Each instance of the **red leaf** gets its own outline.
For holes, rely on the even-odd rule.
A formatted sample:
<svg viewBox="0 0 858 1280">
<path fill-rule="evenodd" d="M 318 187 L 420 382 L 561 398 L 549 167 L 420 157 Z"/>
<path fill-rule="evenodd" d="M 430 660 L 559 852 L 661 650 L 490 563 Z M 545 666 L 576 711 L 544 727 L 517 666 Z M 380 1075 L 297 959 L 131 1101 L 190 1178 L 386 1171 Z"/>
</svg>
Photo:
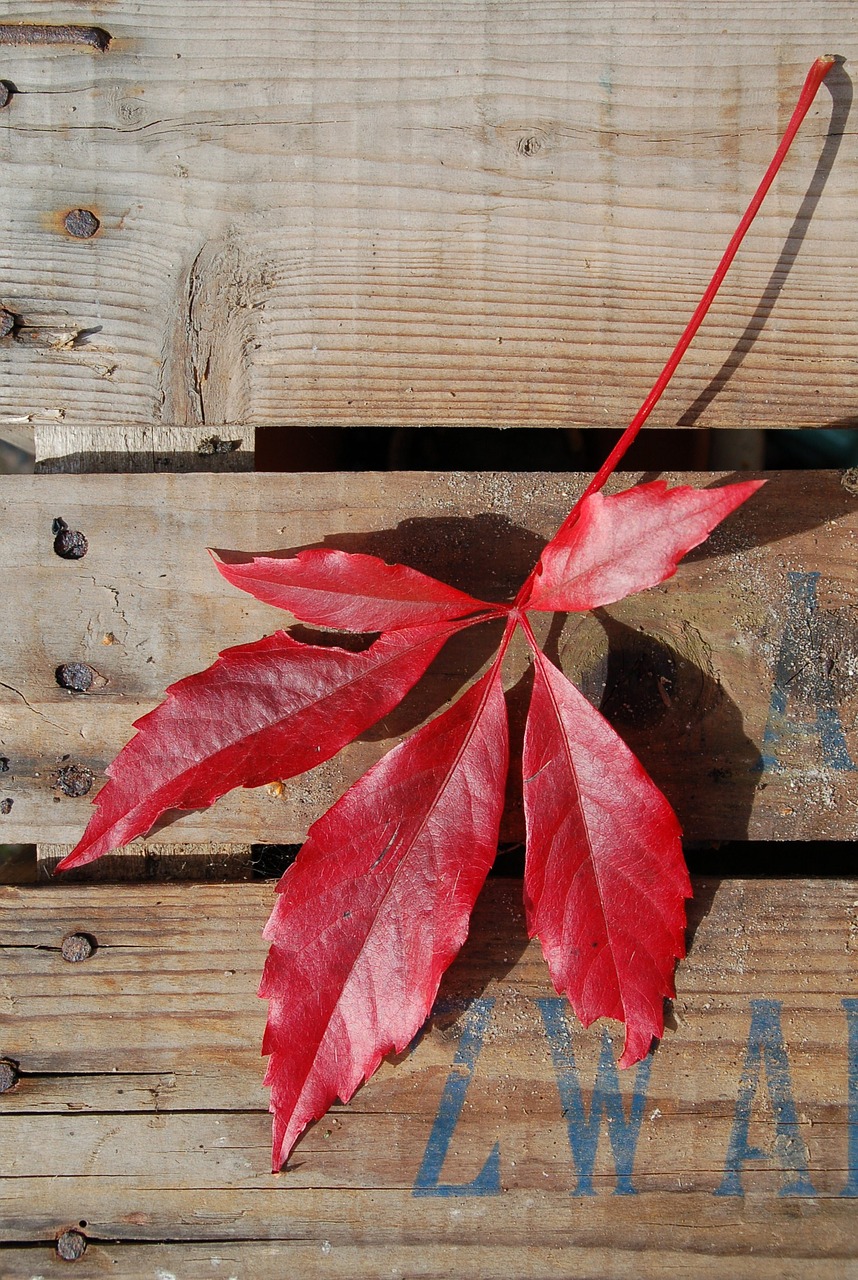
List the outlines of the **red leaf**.
<svg viewBox="0 0 858 1280">
<path fill-rule="evenodd" d="M 626 1042 L 620 1065 L 627 1066 L 647 1055 L 652 1039 L 663 1034 L 663 997 L 673 995 L 674 960 L 684 955 L 684 901 L 692 892 L 681 849 L 679 825 L 671 807 L 622 740 L 568 679 L 535 648 L 534 684 L 523 749 L 524 801 L 527 832 L 525 900 L 530 936 L 539 936 L 556 990 L 566 993 L 585 1027 L 602 1015 L 626 1022 Z"/>
<path fill-rule="evenodd" d="M 508 761 L 508 740 L 505 705 L 497 664 L 456 703 L 377 763 L 312 828 L 295 864 L 284 875 L 265 935 L 272 943 L 259 994 L 271 1001 L 263 1051 L 271 1055 L 267 1076 L 274 1115 L 274 1168 L 280 1168 L 306 1124 L 323 1115 L 336 1097 L 347 1101 L 388 1052 L 405 1048 L 428 1015 L 442 975 L 464 942 L 473 905 L 496 853 Z"/>
<path fill-rule="evenodd" d="M 77 847 L 58 865 L 63 871 L 84 864 L 146 832 L 165 811 L 205 808 L 234 787 L 252 787 L 297 775 L 326 760 L 395 707 L 417 681 L 457 626 L 437 624 L 383 635 L 363 653 L 299 643 L 282 631 L 253 643 L 227 649 L 210 668 L 169 686 L 165 702 L 135 723 L 138 732 L 108 768 L 109 780 L 93 802 L 98 807 Z"/>
<path fill-rule="evenodd" d="M 310 549 L 292 558 L 257 556 L 237 563 L 214 558 L 219 571 L 229 582 L 263 601 L 289 611 L 297 618 L 313 625 L 363 632 L 383 631 L 462 617 L 489 609 L 497 613 L 498 607 L 480 601 L 444 583 L 405 565 L 390 565 L 376 557 L 328 549 Z M 213 557 L 237 553 L 212 553 Z"/>
<path fill-rule="evenodd" d="M 564 527 L 542 552 L 533 587 L 524 607 L 533 610 L 560 611 L 583 611 L 612 603 L 657 584 L 674 574 L 682 556 L 705 540 L 714 527 L 766 482 L 754 480 L 715 489 L 701 490 L 683 486 L 669 490 L 665 481 L 651 482 L 608 497 L 596 492 L 581 503 L 577 519 L 568 529 Z"/>
<path fill-rule="evenodd" d="M 663 998 L 673 992 L 673 963 L 683 952 L 684 899 L 691 893 L 674 814 L 634 756 L 572 685 L 538 652 L 524 610 L 582 610 L 608 604 L 670 577 L 680 559 L 760 485 L 754 481 L 714 491 L 669 490 L 662 481 L 607 498 L 598 493 L 657 404 L 700 325 L 824 78 L 838 60 L 827 56 L 815 61 L 776 153 L 687 325 L 647 397 L 510 606 L 486 604 L 411 569 L 337 551 L 307 551 L 290 560 L 262 557 L 217 567 L 231 582 L 313 624 L 387 633 L 362 655 L 302 646 L 283 634 L 226 652 L 211 669 L 173 686 L 164 705 L 138 722 L 139 734 L 116 759 L 84 838 L 61 867 L 79 865 L 146 830 L 166 809 L 202 807 L 236 785 L 251 786 L 301 772 L 326 758 L 399 702 L 452 631 L 505 613 L 509 621 L 493 669 L 464 698 L 371 769 L 313 828 L 295 867 L 284 878 L 267 933 L 272 943 L 262 989 L 271 1001 L 265 1047 L 270 1054 L 275 1165 L 285 1158 L 302 1130 L 338 1096 L 347 1099 L 390 1049 L 403 1049 L 428 1013 L 442 974 L 464 939 L 472 906 L 492 860 L 499 828 L 509 749 L 499 666 L 514 627 L 521 624 L 535 650 L 534 691 L 525 734 L 526 902 L 531 932 L 540 936 L 556 987 L 566 991 L 585 1025 L 601 1015 L 623 1018 L 627 1028 L 621 1066 L 640 1059 L 663 1028 Z"/>
</svg>

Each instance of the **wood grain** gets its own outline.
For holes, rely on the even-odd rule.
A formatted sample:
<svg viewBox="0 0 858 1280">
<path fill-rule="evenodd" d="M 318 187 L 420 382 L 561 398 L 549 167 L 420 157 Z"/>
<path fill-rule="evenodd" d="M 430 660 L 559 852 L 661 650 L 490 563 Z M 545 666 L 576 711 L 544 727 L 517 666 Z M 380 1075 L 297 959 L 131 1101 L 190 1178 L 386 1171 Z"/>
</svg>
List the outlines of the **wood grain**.
<svg viewBox="0 0 858 1280">
<path fill-rule="evenodd" d="M 97 10 L 112 38 L 106 54 L 77 48 L 8 48 L 3 73 L 18 89 L 2 112 L 2 301 L 18 322 L 3 344 L 0 412 L 77 425 L 370 424 L 622 425 L 638 405 L 683 326 L 768 161 L 812 59 L 828 49 L 854 61 L 858 48 L 858 10 L 847 0 L 614 5 L 610 0 L 448 4 L 445 0 L 244 0 L 177 6 L 164 0 L 120 0 Z M 828 79 L 710 319 L 653 422 L 748 427 L 855 423 L 857 322 L 851 283 L 858 260 L 853 120 L 849 74 L 841 67 Z M 63 228 L 64 214 L 89 208 L 101 222 L 96 237 L 75 241 Z M 79 3 L 52 4 L 51 19 L 80 19 Z"/>
<path fill-rule="evenodd" d="M 437 1244 L 333 1245 L 328 1239 L 309 1245 L 284 1240 L 273 1244 L 230 1242 L 227 1248 L 177 1243 L 139 1246 L 107 1242 L 90 1245 L 85 1256 L 92 1275 L 119 1275 L 124 1280 L 152 1280 L 153 1276 L 175 1275 L 183 1280 L 241 1280 L 282 1280 L 283 1273 L 311 1277 L 329 1277 L 333 1280 L 377 1280 L 381 1277 L 407 1277 L 412 1280 L 447 1280 L 450 1276 L 467 1274 L 470 1280 L 544 1280 L 642 1280 L 668 1276 L 686 1280 L 788 1280 L 850 1280 L 855 1270 L 847 1258 L 809 1258 L 801 1252 L 800 1231 L 794 1226 L 788 1233 L 790 1240 L 773 1258 L 751 1258 L 740 1246 L 712 1257 L 663 1246 L 653 1258 L 644 1248 L 567 1244 L 545 1246 L 538 1243 L 461 1246 Z M 8 1280 L 31 1280 L 35 1260 L 45 1280 L 68 1276 L 68 1266 L 47 1247 L 41 1250 L 11 1248 L 3 1254 Z M 675 1222 L 651 1217 L 652 1236 L 674 1237 Z"/>
<path fill-rule="evenodd" d="M 677 994 L 663 1041 L 653 1056 L 631 1173 L 634 1195 L 616 1195 L 617 1173 L 604 1122 L 593 1163 L 593 1195 L 581 1195 L 539 1001 L 553 994 L 537 945 L 526 941 L 518 882 L 495 880 L 486 885 L 465 949 L 445 978 L 437 1010 L 414 1052 L 389 1060 L 348 1106 L 338 1106 L 303 1138 L 286 1173 L 268 1173 L 268 1125 L 258 1048 L 264 1008 L 254 995 L 264 948 L 259 935 L 272 898 L 272 885 L 7 888 L 0 892 L 0 994 L 7 1010 L 0 1053 L 20 1063 L 21 1081 L 0 1098 L 0 1233 L 9 1244 L 44 1244 L 45 1253 L 29 1250 L 26 1275 L 46 1274 L 53 1239 L 62 1228 L 84 1222 L 92 1262 L 134 1277 L 172 1257 L 174 1275 L 274 1275 L 268 1241 L 285 1241 L 301 1274 L 410 1275 L 523 1275 L 850 1277 L 858 1239 L 849 1172 L 849 1062 L 844 998 L 854 994 L 855 884 L 848 881 L 697 881 L 690 917 L 691 950 L 677 972 Z M 754 1094 L 749 1134 L 763 1154 L 740 1168 L 743 1196 L 720 1195 L 743 1069 L 747 1070 L 752 1001 L 775 1001 L 796 1119 L 790 1145 L 776 1139 L 777 1115 L 762 1072 Z M 449 1137 L 440 1183 L 467 1184 L 480 1170 L 495 1141 L 500 1143 L 500 1181 L 493 1195 L 412 1194 L 444 1091 L 474 998 L 495 1001 L 461 1111 Z M 569 1025 L 584 1105 L 589 1116 L 603 1029 Z M 66 933 L 83 929 L 99 944 L 89 961 L 67 965 L 57 949 Z M 800 1150 L 814 1195 L 780 1195 L 794 1173 Z M 619 1080 L 627 1114 L 638 1076 L 628 1071 Z M 22 1255 L 9 1252 L 4 1275 L 24 1275 Z"/>
<path fill-rule="evenodd" d="M 132 722 L 158 702 L 167 684 L 210 664 L 220 649 L 268 634 L 292 619 L 229 587 L 211 567 L 205 545 L 259 551 L 326 543 L 413 565 L 489 599 L 510 597 L 585 481 L 580 475 L 342 474 L 297 475 L 0 477 L 5 551 L 16 570 L 6 581 L 7 638 L 0 653 L 0 752 L 9 762 L 0 790 L 14 804 L 0 819 L 5 839 L 63 843 L 79 837 L 106 766 L 132 733 Z M 780 473 L 664 586 L 605 610 L 598 617 L 541 618 L 547 649 L 595 702 L 601 703 L 675 805 L 689 838 L 851 838 L 857 830 L 853 762 L 858 761 L 855 628 L 857 499 L 838 473 Z M 303 838 L 310 824 L 387 746 L 448 703 L 488 660 L 498 637 L 490 625 L 453 640 L 400 709 L 329 763 L 285 785 L 231 793 L 205 814 L 187 814 L 157 839 L 291 842 Z M 90 551 L 79 561 L 62 561 L 51 548 L 55 516 L 87 534 Z M 776 677 L 788 688 L 786 715 L 772 768 L 763 742 Z M 74 694 L 56 684 L 59 663 L 87 661 L 99 677 L 89 694 Z M 824 702 L 843 730 L 844 759 L 827 759 L 816 724 Z M 519 649 L 506 671 L 514 715 L 520 714 L 528 659 Z M 60 770 L 74 765 L 92 772 L 90 791 L 77 797 L 62 793 Z M 815 573 L 818 608 L 810 613 L 796 605 L 795 582 Z M 511 788 L 508 836 L 517 838 L 519 818 L 515 788 Z M 793 636 L 786 676 L 779 674 L 786 637 Z"/>
</svg>

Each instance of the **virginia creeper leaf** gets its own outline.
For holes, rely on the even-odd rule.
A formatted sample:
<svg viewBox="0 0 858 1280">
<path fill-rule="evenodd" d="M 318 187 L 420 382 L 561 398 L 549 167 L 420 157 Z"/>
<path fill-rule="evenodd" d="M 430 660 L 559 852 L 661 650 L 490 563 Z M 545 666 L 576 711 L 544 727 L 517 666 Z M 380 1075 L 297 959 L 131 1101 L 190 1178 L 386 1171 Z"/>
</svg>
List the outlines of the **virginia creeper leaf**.
<svg viewBox="0 0 858 1280">
<path fill-rule="evenodd" d="M 473 906 L 496 853 L 508 762 L 508 740 L 505 703 L 497 664 L 444 713 L 426 725 L 373 766 L 311 829 L 297 860 L 278 885 L 278 899 L 264 935 L 272 942 L 259 994 L 271 1001 L 262 1052 L 271 1055 L 267 1075 L 274 1121 L 273 1164 L 279 1169 L 306 1125 L 326 1112 L 335 1097 L 347 1101 L 388 1052 L 405 1048 L 429 1014 L 442 975 L 464 942 Z"/>
<path fill-rule="evenodd" d="M 309 549 L 292 558 L 257 556 L 237 562 L 214 557 L 234 555 L 228 552 L 212 553 L 219 571 L 229 582 L 265 602 L 290 611 L 296 618 L 313 625 L 360 632 L 375 632 L 458 618 L 495 608 L 412 568 L 397 564 L 391 565 L 374 556 L 348 553 L 332 549 Z"/>
<path fill-rule="evenodd" d="M 562 530 L 543 550 L 532 590 L 525 606 L 529 610 L 582 611 L 610 604 L 673 576 L 682 557 L 706 539 L 716 525 L 760 488 L 765 481 L 753 480 L 715 489 L 700 490 L 684 486 L 669 489 L 664 480 L 642 485 L 608 496 L 596 492 L 581 503 L 576 521 L 566 532 Z"/>
<path fill-rule="evenodd" d="M 523 748 L 524 802 L 526 825 L 525 903 L 530 936 L 539 936 L 556 990 L 566 994 L 585 1027 L 602 1015 L 626 1022 L 626 1041 L 620 1065 L 627 1067 L 647 1054 L 653 1038 L 663 1034 L 663 997 L 673 995 L 674 960 L 684 955 L 684 900 L 692 894 L 681 846 L 679 825 L 670 805 L 614 730 L 560 671 L 535 648 L 534 683 Z"/>
<path fill-rule="evenodd" d="M 165 702 L 134 723 L 138 732 L 108 768 L 109 779 L 94 801 L 97 808 L 77 846 L 59 865 L 64 870 L 84 864 L 146 832 L 165 811 L 206 808 L 235 786 L 252 787 L 297 775 L 326 760 L 395 707 L 418 680 L 457 625 L 449 623 L 418 627 L 384 635 L 362 653 L 300 643 L 284 632 L 225 650 L 211 667 L 169 686 Z"/>
<path fill-rule="evenodd" d="M 673 962 L 683 954 L 684 900 L 690 893 L 676 817 L 645 771 L 603 718 L 536 647 L 525 610 L 577 611 L 607 605 L 671 577 L 680 559 L 761 485 L 758 480 L 702 492 L 656 482 L 605 498 L 599 491 L 654 409 L 700 325 L 822 82 L 838 59 L 828 55 L 814 62 L 778 148 L 700 300 L 649 394 L 510 606 L 487 604 L 410 568 L 336 550 L 308 550 L 292 558 L 262 557 L 216 562 L 224 578 L 310 624 L 383 634 L 362 654 L 299 644 L 283 633 L 226 651 L 210 669 L 172 685 L 164 704 L 137 722 L 138 734 L 115 759 L 83 839 L 59 867 L 78 866 L 150 829 L 166 810 L 205 807 L 227 791 L 295 775 L 324 760 L 399 703 L 453 631 L 505 613 L 509 620 L 493 668 L 455 704 L 380 761 L 313 827 L 294 867 L 284 876 L 266 933 L 272 944 L 260 992 L 271 1001 L 265 1040 L 274 1124 L 274 1167 L 285 1159 L 303 1129 L 338 1097 L 347 1100 L 388 1051 L 403 1049 L 428 1014 L 444 970 L 465 940 L 471 909 L 496 851 L 508 760 L 508 735 L 499 666 L 512 631 L 521 625 L 535 651 L 534 684 L 523 749 L 527 841 L 525 895 L 529 929 L 540 938 L 556 988 L 566 992 L 585 1026 L 601 1015 L 626 1021 L 623 1067 L 640 1059 L 663 1029 L 663 998 L 673 993 Z"/>
</svg>

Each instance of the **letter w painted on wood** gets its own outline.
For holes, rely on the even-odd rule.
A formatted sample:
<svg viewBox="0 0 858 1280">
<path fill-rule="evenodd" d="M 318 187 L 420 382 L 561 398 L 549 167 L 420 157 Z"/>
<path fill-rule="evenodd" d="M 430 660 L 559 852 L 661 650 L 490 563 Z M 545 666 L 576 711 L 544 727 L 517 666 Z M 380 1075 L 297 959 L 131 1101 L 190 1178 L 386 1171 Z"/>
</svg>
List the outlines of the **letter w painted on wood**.
<svg viewBox="0 0 858 1280">
<path fill-rule="evenodd" d="M 646 1058 L 638 1065 L 628 1118 L 625 1113 L 612 1046 L 607 1032 L 603 1032 L 601 1051 L 588 1118 L 585 1113 L 584 1100 L 574 1057 L 570 1027 L 564 998 L 552 997 L 537 1000 L 549 1040 L 564 1115 L 567 1121 L 568 1140 L 578 1175 L 574 1196 L 594 1196 L 593 1175 L 603 1114 L 607 1117 L 608 1132 L 617 1174 L 615 1195 L 637 1194 L 632 1182 L 634 1160 L 645 1107 L 652 1058 Z"/>
</svg>

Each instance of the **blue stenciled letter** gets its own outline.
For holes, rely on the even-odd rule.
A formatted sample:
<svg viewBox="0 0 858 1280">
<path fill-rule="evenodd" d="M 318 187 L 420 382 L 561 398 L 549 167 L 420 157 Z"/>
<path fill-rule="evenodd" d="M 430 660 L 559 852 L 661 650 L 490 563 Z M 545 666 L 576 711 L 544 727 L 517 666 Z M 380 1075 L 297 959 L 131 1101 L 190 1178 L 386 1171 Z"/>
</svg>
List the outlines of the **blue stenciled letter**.
<svg viewBox="0 0 858 1280">
<path fill-rule="evenodd" d="M 565 999 L 556 997 L 537 1000 L 548 1035 L 563 1112 L 567 1122 L 569 1146 L 579 1175 L 573 1196 L 595 1195 L 592 1179 L 603 1114 L 607 1117 L 609 1137 L 617 1174 L 615 1194 L 624 1195 L 636 1194 L 632 1181 L 634 1159 L 645 1106 L 651 1059 L 647 1058 L 638 1064 L 628 1120 L 625 1115 L 613 1051 L 607 1032 L 603 1032 L 601 1051 L 588 1118 L 585 1113 L 584 1101 L 574 1057 Z"/>
<path fill-rule="evenodd" d="M 781 1028 L 781 1001 L 751 1000 L 752 1015 L 747 1048 L 722 1182 L 714 1194 L 721 1196 L 742 1196 L 741 1167 L 746 1161 L 772 1158 L 780 1160 L 793 1174 L 781 1187 L 780 1196 L 814 1196 L 816 1192 L 809 1178 L 807 1149 L 799 1131 L 788 1061 Z M 775 1149 L 771 1154 L 749 1145 L 749 1130 L 752 1106 L 760 1084 L 760 1072 L 763 1065 L 775 1120 Z"/>
<path fill-rule="evenodd" d="M 452 1137 L 462 1109 L 494 1003 L 493 999 L 483 998 L 472 1001 L 468 1009 L 452 1069 L 445 1084 L 436 1116 L 413 1188 L 414 1196 L 483 1196 L 500 1194 L 500 1175 L 499 1144 L 495 1142 L 480 1173 L 468 1184 L 441 1184 L 439 1179 Z"/>
<path fill-rule="evenodd" d="M 781 739 L 786 735 L 819 736 L 824 765 L 833 770 L 852 770 L 856 768 L 848 751 L 840 718 L 833 683 L 826 669 L 818 639 L 817 592 L 818 573 L 789 572 L 790 592 L 786 625 L 777 662 L 768 718 L 762 745 L 762 758 L 758 767 L 764 771 L 778 771 L 780 767 L 776 752 Z M 797 687 L 815 709 L 815 719 L 809 722 L 787 721 L 788 697 Z M 806 643 L 810 636 L 810 652 Z"/>
</svg>

